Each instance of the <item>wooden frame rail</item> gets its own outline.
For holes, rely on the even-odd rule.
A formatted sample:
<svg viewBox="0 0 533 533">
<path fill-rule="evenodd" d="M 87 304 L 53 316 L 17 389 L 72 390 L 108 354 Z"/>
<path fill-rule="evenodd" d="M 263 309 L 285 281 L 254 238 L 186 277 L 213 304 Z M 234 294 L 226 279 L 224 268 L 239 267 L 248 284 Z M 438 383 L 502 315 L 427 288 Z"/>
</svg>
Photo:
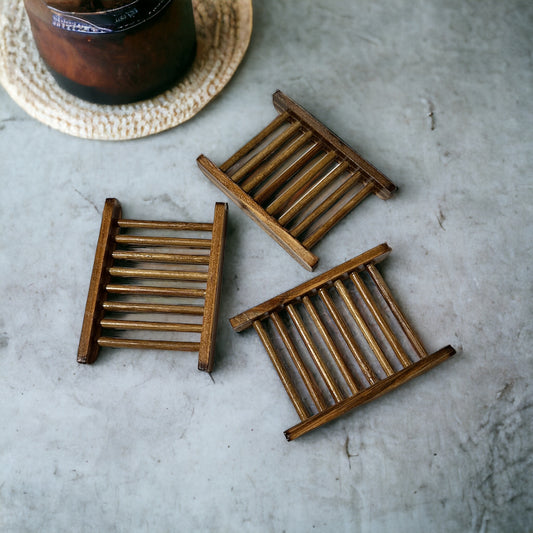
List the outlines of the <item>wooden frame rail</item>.
<svg viewBox="0 0 533 533">
<path fill-rule="evenodd" d="M 376 266 L 391 250 L 387 244 L 382 244 L 294 288 L 246 311 L 230 319 L 231 326 L 238 332 L 253 327 L 259 336 L 302 422 L 285 431 L 286 439 L 292 440 L 391 390 L 432 368 L 453 355 L 456 351 L 449 345 L 429 355 L 398 305 Z"/>
<path fill-rule="evenodd" d="M 278 90 L 273 96 L 274 106 L 280 115 L 224 163 L 218 167 L 204 155 L 200 155 L 197 161 L 204 174 L 254 220 L 295 259 L 311 272 L 316 266 L 319 258 L 309 251 L 321 239 L 344 217 L 372 192 L 382 199 L 388 199 L 395 190 L 396 186 L 308 112 Z"/>
<path fill-rule="evenodd" d="M 210 372 L 213 368 L 215 339 L 217 323 L 227 216 L 227 203 L 216 203 L 213 223 L 172 222 L 123 219 L 121 206 L 117 199 L 109 198 L 105 203 L 86 306 L 77 359 L 79 363 L 93 363 L 97 359 L 100 347 L 140 348 L 198 352 L 198 369 Z M 159 332 L 160 336 L 170 335 L 171 339 L 129 338 L 113 335 L 116 330 Z M 158 319 L 133 320 L 129 314 L 154 314 Z M 199 336 L 198 340 L 175 340 L 174 336 L 182 334 L 191 337 Z M 144 235 L 149 230 L 157 235 Z M 128 314 L 127 319 L 115 314 Z"/>
</svg>

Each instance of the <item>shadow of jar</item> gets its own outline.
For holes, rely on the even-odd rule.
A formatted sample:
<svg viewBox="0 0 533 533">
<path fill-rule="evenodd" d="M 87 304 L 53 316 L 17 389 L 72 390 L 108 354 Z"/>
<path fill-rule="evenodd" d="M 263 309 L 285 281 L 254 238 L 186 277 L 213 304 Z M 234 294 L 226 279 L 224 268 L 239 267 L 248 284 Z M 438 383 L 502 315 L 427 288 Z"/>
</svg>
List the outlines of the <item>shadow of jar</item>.
<svg viewBox="0 0 533 533">
<path fill-rule="evenodd" d="M 190 0 L 23 0 L 29 17 L 33 35 L 40 54 L 58 84 L 67 91 L 85 100 L 103 104 L 125 104 L 153 97 L 174 85 L 186 72 L 194 60 L 196 49 L 196 37 L 192 4 Z"/>
</svg>

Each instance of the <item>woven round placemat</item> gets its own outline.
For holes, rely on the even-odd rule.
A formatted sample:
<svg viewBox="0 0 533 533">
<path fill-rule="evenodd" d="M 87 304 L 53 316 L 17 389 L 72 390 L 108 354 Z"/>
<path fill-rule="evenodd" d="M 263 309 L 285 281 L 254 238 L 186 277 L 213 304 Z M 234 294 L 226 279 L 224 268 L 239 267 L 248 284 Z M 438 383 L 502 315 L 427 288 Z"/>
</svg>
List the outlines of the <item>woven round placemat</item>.
<svg viewBox="0 0 533 533">
<path fill-rule="evenodd" d="M 192 117 L 220 92 L 234 74 L 248 47 L 252 29 L 252 0 L 193 0 L 197 33 L 197 55 L 191 68 L 184 78 L 171 89 L 151 99 L 125 105 L 102 105 L 90 103 L 71 95 L 59 87 L 41 59 L 35 46 L 22 0 L 0 0 L 0 82 L 9 94 L 29 115 L 53 128 L 78 137 L 103 140 L 124 140 L 142 137 L 157 133 L 179 125 Z"/>
</svg>

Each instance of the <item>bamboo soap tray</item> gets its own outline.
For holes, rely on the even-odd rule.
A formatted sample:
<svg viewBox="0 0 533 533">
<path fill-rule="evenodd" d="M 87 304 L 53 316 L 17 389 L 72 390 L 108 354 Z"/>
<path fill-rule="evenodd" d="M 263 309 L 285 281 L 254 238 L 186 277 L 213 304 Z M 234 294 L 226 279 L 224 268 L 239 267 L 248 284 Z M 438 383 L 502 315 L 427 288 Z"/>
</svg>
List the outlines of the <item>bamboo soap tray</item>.
<svg viewBox="0 0 533 533">
<path fill-rule="evenodd" d="M 216 203 L 213 223 L 169 222 L 123 219 L 120 203 L 115 199 L 107 199 L 104 208 L 80 340 L 78 355 L 78 363 L 93 363 L 97 358 L 100 347 L 157 349 L 198 352 L 198 368 L 209 372 L 213 369 L 214 351 L 227 216 L 227 203 Z M 128 338 L 111 334 L 117 330 L 135 331 L 144 337 Z M 157 316 L 157 319 L 139 320 L 123 319 L 124 315 Z M 146 338 L 147 330 L 158 336 L 166 338 Z M 186 336 L 188 340 L 174 340 L 167 337 Z M 109 333 L 102 335 L 102 329 Z"/>
<path fill-rule="evenodd" d="M 198 165 L 207 177 L 239 206 L 304 267 L 312 271 L 316 266 L 319 258 L 309 251 L 317 242 L 366 197 L 372 193 L 383 199 L 388 199 L 397 187 L 309 113 L 278 90 L 273 96 L 273 104 L 280 115 L 224 163 L 218 167 L 204 155 L 198 156 Z"/>
<path fill-rule="evenodd" d="M 432 368 L 453 355 L 456 351 L 449 345 L 429 355 L 403 314 L 375 265 L 386 257 L 391 250 L 387 244 L 382 244 L 290 290 L 232 318 L 230 322 L 237 332 L 253 327 L 259 336 L 301 420 L 298 424 L 285 431 L 286 440 L 292 440 L 389 391 Z"/>
</svg>

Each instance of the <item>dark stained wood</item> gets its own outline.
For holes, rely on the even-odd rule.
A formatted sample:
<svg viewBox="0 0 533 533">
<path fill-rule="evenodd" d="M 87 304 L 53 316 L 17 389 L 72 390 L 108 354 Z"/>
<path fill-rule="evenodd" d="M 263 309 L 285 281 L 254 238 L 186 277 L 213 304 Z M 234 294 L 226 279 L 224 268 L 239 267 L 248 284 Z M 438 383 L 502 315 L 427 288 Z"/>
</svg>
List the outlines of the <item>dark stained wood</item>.
<svg viewBox="0 0 533 533">
<path fill-rule="evenodd" d="M 102 303 L 105 299 L 105 289 L 110 277 L 108 270 L 113 260 L 112 255 L 115 244 L 115 236 L 118 231 L 118 226 L 117 222 L 122 213 L 119 201 L 113 198 L 108 198 L 105 202 L 100 230 L 93 267 L 81 333 L 77 359 L 79 363 L 92 364 L 98 357 L 98 346 L 97 342 L 101 329 L 100 322 L 103 316 Z"/>
<path fill-rule="evenodd" d="M 294 406 L 300 418 L 304 420 L 309 417 L 309 413 L 302 400 L 287 371 L 283 365 L 265 329 L 260 321 L 255 321 L 253 325 L 269 356 L 288 394 L 290 399 Z"/>
<path fill-rule="evenodd" d="M 290 357 L 301 377 L 314 403 L 320 410 L 324 409 L 327 405 L 321 391 L 316 382 L 312 374 L 306 366 L 303 361 L 282 320 L 276 312 L 273 312 L 270 317 L 276 328 L 288 352 Z"/>
<path fill-rule="evenodd" d="M 138 269 L 136 268 L 111 267 L 108 272 L 114 277 L 129 277 L 138 278 L 161 279 L 205 282 L 208 278 L 208 274 L 205 272 L 187 271 L 167 270 Z"/>
<path fill-rule="evenodd" d="M 140 261 L 145 261 L 169 263 L 188 264 L 200 264 L 209 265 L 209 255 L 193 255 L 169 253 L 144 252 L 118 251 L 116 249 L 113 253 L 113 258 L 117 260 Z"/>
<path fill-rule="evenodd" d="M 211 372 L 213 369 L 216 332 L 218 317 L 219 302 L 222 283 L 222 272 L 227 221 L 227 215 L 228 207 L 226 203 L 217 203 L 215 207 L 211 249 L 209 267 L 206 288 L 206 294 L 204 306 L 203 323 L 203 327 L 199 350 L 198 368 L 204 371 Z"/>
<path fill-rule="evenodd" d="M 353 163 L 355 167 L 359 168 L 373 180 L 376 182 L 376 194 L 383 199 L 388 199 L 397 188 L 391 181 L 357 153 L 341 139 L 307 111 L 279 90 L 273 94 L 273 103 L 275 108 L 280 112 L 296 116 L 301 123 L 319 134 L 324 143 L 329 144 L 333 149 L 342 153 Z"/>
<path fill-rule="evenodd" d="M 210 239 L 186 238 L 158 237 L 131 235 L 116 235 L 115 239 L 117 243 L 126 245 L 149 246 L 159 246 L 185 248 L 191 248 L 210 249 Z"/>
<path fill-rule="evenodd" d="M 382 261 L 391 250 L 391 249 L 385 242 L 368 251 L 300 285 L 246 311 L 230 319 L 230 323 L 235 330 L 239 332 L 250 327 L 255 320 L 261 320 L 267 317 L 269 313 L 280 309 L 289 303 L 317 290 L 323 286 L 328 285 L 352 271 L 358 269 L 363 269 L 367 263 Z"/>
<path fill-rule="evenodd" d="M 215 343 L 227 214 L 227 203 L 216 203 L 213 223 L 183 222 L 121 219 L 120 203 L 115 199 L 108 199 L 103 210 L 102 222 L 80 342 L 78 363 L 94 363 L 100 347 L 152 349 L 198 352 L 198 365 L 201 370 L 211 371 L 214 363 Z M 175 336 L 181 334 L 200 334 L 199 342 L 143 338 L 133 339 L 111 336 L 113 330 L 137 330 L 145 337 L 145 332 L 156 331 Z M 181 232 L 180 237 L 134 235 L 119 232 L 137 229 Z M 118 317 L 109 313 L 125 313 L 165 315 L 165 319 L 132 320 L 128 317 Z M 178 321 L 174 318 L 181 315 L 201 317 L 201 324 Z M 210 238 L 186 237 L 187 232 L 210 232 Z M 134 278 L 136 284 L 116 283 L 119 278 Z M 144 268 L 145 264 L 165 263 L 164 268 Z M 114 265 L 114 261 L 126 261 L 127 267 Z M 109 295 L 123 295 L 121 300 L 108 299 Z M 143 279 L 159 280 L 146 285 L 141 284 Z M 130 246 L 141 246 L 143 250 L 131 251 Z M 110 333 L 101 337 L 103 327 Z M 178 303 L 167 298 L 179 298 Z M 143 263 L 142 269 L 135 263 Z M 154 299 L 163 297 L 163 302 Z M 168 249 L 161 251 L 160 245 Z M 204 253 L 196 251 L 203 248 Z M 186 304 L 183 300 L 193 301 Z"/>
<path fill-rule="evenodd" d="M 222 165 L 218 167 L 204 155 L 200 155 L 197 160 L 199 166 L 206 176 L 239 206 L 300 264 L 311 271 L 316 267 L 318 260 L 310 251 L 333 227 L 372 192 L 382 199 L 388 199 L 397 187 L 310 114 L 278 90 L 273 97 L 274 106 L 281 113 L 276 119 Z M 312 200 L 317 203 L 310 213 L 302 211 Z M 328 186 L 328 196 L 323 201 L 320 194 Z M 299 214 L 306 215 L 302 221 L 297 218 Z M 343 175 L 345 171 L 349 174 L 348 179 Z M 295 218 L 296 226 L 290 227 Z"/>
<path fill-rule="evenodd" d="M 168 350 L 178 351 L 197 352 L 199 348 L 199 343 L 191 342 L 165 341 L 137 339 L 129 339 L 114 337 L 100 337 L 98 340 L 98 345 L 102 347 L 117 348 L 130 348 L 145 349 Z"/>
<path fill-rule="evenodd" d="M 106 291 L 110 294 L 121 294 L 126 295 L 130 294 L 152 296 L 166 296 L 184 298 L 205 298 L 205 289 L 173 287 L 145 286 L 113 284 L 108 284 L 106 287 Z"/>
<path fill-rule="evenodd" d="M 335 419 L 356 407 L 375 399 L 384 394 L 391 391 L 406 382 L 426 372 L 452 356 L 456 353 L 454 347 L 447 346 L 425 358 L 418 361 L 385 379 L 378 382 L 364 390 L 338 404 L 332 406 L 284 432 L 288 441 L 293 440 Z"/>
<path fill-rule="evenodd" d="M 211 232 L 213 228 L 213 223 L 180 222 L 158 221 L 137 220 L 125 219 L 121 219 L 117 221 L 120 228 L 141 228 L 145 229 L 172 230 L 177 231 L 181 230 L 194 231 L 202 231 Z"/>
<path fill-rule="evenodd" d="M 428 370 L 453 355 L 456 350 L 448 346 L 413 363 L 403 345 L 393 332 L 389 319 L 385 319 L 383 312 L 387 306 L 393 306 L 397 323 L 405 330 L 406 322 L 396 303 L 392 301 L 389 290 L 375 265 L 389 254 L 391 248 L 384 243 L 296 287 L 230 319 L 230 323 L 237 332 L 252 326 L 259 335 L 302 422 L 285 432 L 287 439 L 292 440 L 393 389 Z M 375 284 L 385 297 L 385 301 L 375 299 L 360 273 L 365 269 L 372 275 L 366 283 Z M 314 379 L 313 374 L 319 375 L 331 395 L 328 407 Z M 317 408 L 317 413 L 309 416 L 304 400 L 308 393 Z M 290 320 L 301 342 L 293 342 L 283 320 Z M 335 365 L 350 390 L 348 395 L 336 381 Z M 298 380 L 292 382 L 290 368 L 293 364 L 302 378 L 305 389 Z M 402 366 L 396 371 L 386 354 L 393 352 Z M 362 300 L 355 299 L 345 284 L 352 281 Z M 269 336 L 263 322 L 272 321 L 276 327 Z M 298 309 L 302 304 L 311 320 L 305 320 Z M 361 371 L 367 383 L 358 383 L 355 376 Z M 360 347 L 355 336 L 365 338 L 367 343 Z M 350 351 L 355 360 L 347 362 Z M 369 311 L 363 315 L 361 310 L 364 305 Z M 280 339 L 285 348 L 278 351 Z M 343 341 L 349 351 L 340 348 Z M 317 343 L 319 337 L 325 342 Z M 278 333 L 279 339 L 273 338 Z"/>
<path fill-rule="evenodd" d="M 298 240 L 294 238 L 278 223 L 276 219 L 257 206 L 252 198 L 242 191 L 242 189 L 223 173 L 209 160 L 204 156 L 198 157 L 198 163 L 206 176 L 218 187 L 224 192 L 254 220 L 281 246 L 294 258 L 303 266 L 309 270 L 313 270 L 318 262 L 318 258 L 304 247 Z"/>
</svg>

